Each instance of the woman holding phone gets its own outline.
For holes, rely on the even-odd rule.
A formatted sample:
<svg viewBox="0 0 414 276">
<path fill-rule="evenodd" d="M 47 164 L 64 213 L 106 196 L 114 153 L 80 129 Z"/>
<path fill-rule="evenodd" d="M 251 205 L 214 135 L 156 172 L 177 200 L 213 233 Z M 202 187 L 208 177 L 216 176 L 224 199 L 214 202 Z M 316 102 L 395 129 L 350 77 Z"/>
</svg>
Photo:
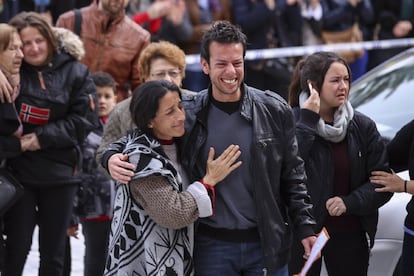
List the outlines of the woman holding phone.
<svg viewBox="0 0 414 276">
<path fill-rule="evenodd" d="M 315 231 L 319 232 L 325 226 L 331 238 L 322 251 L 323 256 L 329 275 L 367 275 L 369 259 L 369 249 L 373 246 L 378 220 L 378 208 L 391 199 L 392 193 L 378 193 L 374 190 L 379 185 L 373 185 L 369 179 L 371 172 L 378 169 L 389 170 L 386 156 L 385 145 L 372 120 L 366 116 L 354 110 L 348 100 L 351 82 L 351 71 L 346 61 L 336 53 L 328 52 L 317 52 L 299 61 L 295 69 L 289 89 L 289 102 L 295 112 L 299 154 L 304 159 L 306 172 L 308 177 L 306 183 L 313 205 L 313 212 L 317 223 Z M 300 241 L 295 238 L 290 269 L 292 273 L 298 273 L 305 262 Z M 308 275 L 320 275 L 322 258 L 315 262 Z"/>
</svg>

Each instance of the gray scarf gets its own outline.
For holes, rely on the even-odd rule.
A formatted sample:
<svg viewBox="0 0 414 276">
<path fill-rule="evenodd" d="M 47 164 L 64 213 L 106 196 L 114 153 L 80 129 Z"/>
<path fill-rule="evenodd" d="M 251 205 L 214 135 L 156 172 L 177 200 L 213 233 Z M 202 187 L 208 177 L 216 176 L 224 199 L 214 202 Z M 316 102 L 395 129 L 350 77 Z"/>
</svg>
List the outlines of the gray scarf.
<svg viewBox="0 0 414 276">
<path fill-rule="evenodd" d="M 316 131 L 318 135 L 327 140 L 336 143 L 341 142 L 345 138 L 348 126 L 353 117 L 354 113 L 353 107 L 351 105 L 348 100 L 345 103 L 338 107 L 334 114 L 334 120 L 333 125 L 327 124 L 320 117 L 317 127 Z M 308 92 L 302 92 L 299 97 L 299 101 L 301 109 L 304 102 L 308 97 Z"/>
</svg>

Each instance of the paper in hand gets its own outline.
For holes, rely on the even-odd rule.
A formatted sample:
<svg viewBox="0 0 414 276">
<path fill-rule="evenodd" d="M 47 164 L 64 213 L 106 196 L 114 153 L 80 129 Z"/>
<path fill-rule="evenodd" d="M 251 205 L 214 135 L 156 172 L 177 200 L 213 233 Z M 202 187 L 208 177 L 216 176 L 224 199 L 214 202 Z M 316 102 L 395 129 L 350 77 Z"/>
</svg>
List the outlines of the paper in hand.
<svg viewBox="0 0 414 276">
<path fill-rule="evenodd" d="M 329 239 L 330 238 L 328 233 L 326 229 L 324 227 L 319 234 L 313 246 L 309 257 L 305 263 L 304 266 L 299 274 L 293 275 L 296 276 L 306 276 L 307 272 L 308 272 L 312 265 L 316 260 L 319 255 L 319 254 Z"/>
</svg>

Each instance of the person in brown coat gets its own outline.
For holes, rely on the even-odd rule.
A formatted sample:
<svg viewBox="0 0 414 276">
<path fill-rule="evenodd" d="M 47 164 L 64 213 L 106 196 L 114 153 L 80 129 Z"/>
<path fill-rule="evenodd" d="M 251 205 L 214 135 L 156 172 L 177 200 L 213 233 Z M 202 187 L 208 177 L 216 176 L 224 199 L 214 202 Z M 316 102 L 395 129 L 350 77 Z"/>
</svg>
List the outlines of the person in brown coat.
<svg viewBox="0 0 414 276">
<path fill-rule="evenodd" d="M 140 83 L 138 67 L 138 59 L 141 52 L 150 42 L 150 33 L 131 20 L 125 13 L 125 9 L 130 0 L 94 0 L 90 5 L 81 9 L 82 21 L 80 33 L 81 40 L 83 41 L 86 52 L 82 62 L 87 65 L 92 72 L 101 71 L 109 73 L 116 80 L 117 94 L 117 102 L 121 101 L 129 96 L 129 90 L 133 91 Z M 73 31 L 75 23 L 75 11 L 70 11 L 61 15 L 58 19 L 56 25 Z"/>
</svg>

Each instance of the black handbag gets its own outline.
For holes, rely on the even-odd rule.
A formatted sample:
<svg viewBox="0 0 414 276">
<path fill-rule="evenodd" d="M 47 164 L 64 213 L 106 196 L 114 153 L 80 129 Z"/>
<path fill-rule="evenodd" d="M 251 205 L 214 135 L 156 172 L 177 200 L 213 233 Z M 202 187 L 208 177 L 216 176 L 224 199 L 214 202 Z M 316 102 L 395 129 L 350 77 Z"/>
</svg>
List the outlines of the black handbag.
<svg viewBox="0 0 414 276">
<path fill-rule="evenodd" d="M 24 191 L 23 187 L 17 179 L 8 171 L 4 168 L 0 168 L 0 216 L 3 216 L 6 211 L 21 197 Z"/>
</svg>

